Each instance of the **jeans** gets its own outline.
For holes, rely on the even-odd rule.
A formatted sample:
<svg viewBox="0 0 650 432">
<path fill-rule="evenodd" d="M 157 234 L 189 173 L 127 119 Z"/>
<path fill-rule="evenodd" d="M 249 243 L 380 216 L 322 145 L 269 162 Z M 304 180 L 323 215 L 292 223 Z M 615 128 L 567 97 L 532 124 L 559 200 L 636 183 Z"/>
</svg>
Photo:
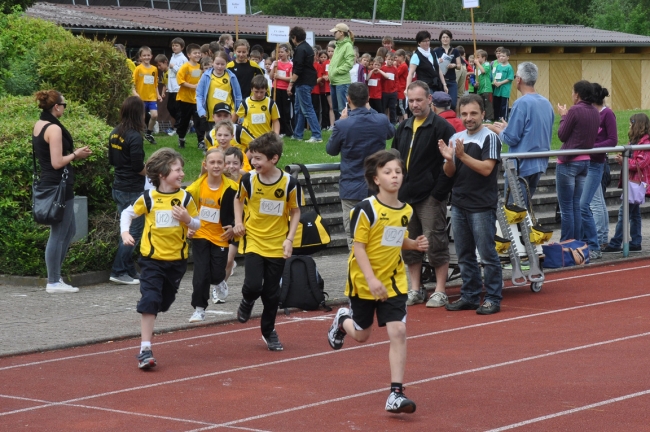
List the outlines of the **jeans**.
<svg viewBox="0 0 650 432">
<path fill-rule="evenodd" d="M 486 289 L 485 299 L 499 305 L 502 298 L 502 271 L 498 255 L 494 245 L 494 237 L 496 233 L 496 210 L 474 213 L 452 206 L 452 224 L 455 246 L 462 279 L 461 296 L 464 300 L 474 304 L 480 304 L 480 295 L 484 285 Z M 484 281 L 481 280 L 481 270 L 475 252 L 478 249 L 483 267 Z"/>
<path fill-rule="evenodd" d="M 294 133 L 293 135 L 295 139 L 302 139 L 304 133 L 305 123 L 305 119 L 306 119 L 312 132 L 312 138 L 320 140 L 322 139 L 321 128 L 312 104 L 311 92 L 313 87 L 306 85 L 300 85 L 295 88 L 295 109 L 296 123 Z"/>
<path fill-rule="evenodd" d="M 336 121 L 340 118 L 341 113 L 346 106 L 348 89 L 350 84 L 342 84 L 340 85 L 330 85 L 332 104 Z"/>
<path fill-rule="evenodd" d="M 74 199 L 67 201 L 62 220 L 58 223 L 52 224 L 50 234 L 45 251 L 45 259 L 47 270 L 49 284 L 57 283 L 61 277 L 61 268 L 72 240 L 76 232 L 76 224 L 74 214 Z"/>
<path fill-rule="evenodd" d="M 558 163 L 556 170 L 556 185 L 558 198 L 561 214 L 561 241 L 572 239 L 582 239 L 582 234 L 581 223 L 582 219 L 580 209 L 580 201 L 589 168 L 590 160 L 565 163 Z"/>
<path fill-rule="evenodd" d="M 598 187 L 590 204 L 590 206 L 596 226 L 598 241 L 599 245 L 607 244 L 609 237 L 609 216 L 602 188 Z"/>
<path fill-rule="evenodd" d="M 455 111 L 456 110 L 457 102 L 458 84 L 455 79 L 453 80 L 446 80 L 446 85 L 448 89 L 448 93 L 451 98 L 451 109 Z"/>
<path fill-rule="evenodd" d="M 111 276 L 120 276 L 124 274 L 128 274 L 132 277 L 137 275 L 134 264 L 133 257 L 133 252 L 136 246 L 128 246 L 124 245 L 120 236 L 118 248 L 111 271 Z M 112 194 L 113 198 L 117 205 L 118 215 L 121 215 L 122 211 L 134 203 L 142 194 L 142 192 L 130 192 L 120 191 L 113 189 Z M 144 226 L 144 215 L 134 219 L 133 218 L 129 231 L 137 246 L 141 238 Z"/>
<path fill-rule="evenodd" d="M 528 184 L 528 190 L 530 191 L 531 199 L 533 195 L 534 196 L 536 189 L 542 174 L 541 171 L 537 173 L 522 177 Z M 522 193 L 526 207 L 529 207 L 529 200 L 528 193 L 526 189 L 525 185 L 521 178 L 519 180 L 520 185 L 520 189 Z M 505 178 L 504 190 L 504 194 L 507 194 L 509 184 L 507 176 Z M 509 204 L 514 202 L 514 198 L 512 193 L 509 194 L 508 201 Z"/>
<path fill-rule="evenodd" d="M 641 221 L 640 204 L 629 204 L 629 213 L 630 241 L 630 246 L 641 246 L 642 237 L 641 230 Z M 611 247 L 620 248 L 622 244 L 623 230 L 623 208 L 621 205 L 618 215 L 618 220 L 616 225 L 614 237 L 610 240 L 609 244 Z"/>
<path fill-rule="evenodd" d="M 604 163 L 598 163 L 590 162 L 587 175 L 584 183 L 584 187 L 580 199 L 580 206 L 583 234 L 581 239 L 588 244 L 590 250 L 600 250 L 600 244 L 598 240 L 598 234 L 594 216 L 591 210 L 590 205 L 595 195 L 598 190 L 602 191 L 601 183 Z"/>
</svg>

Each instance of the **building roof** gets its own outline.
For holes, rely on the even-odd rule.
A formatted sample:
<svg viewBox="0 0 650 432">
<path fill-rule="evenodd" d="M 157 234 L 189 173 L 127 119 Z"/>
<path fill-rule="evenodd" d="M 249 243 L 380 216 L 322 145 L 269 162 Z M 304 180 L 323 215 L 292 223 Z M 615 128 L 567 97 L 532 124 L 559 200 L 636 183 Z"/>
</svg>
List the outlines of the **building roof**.
<svg viewBox="0 0 650 432">
<path fill-rule="evenodd" d="M 235 16 L 216 13 L 138 7 L 96 6 L 77 6 L 65 4 L 37 3 L 26 11 L 29 16 L 51 21 L 71 30 L 101 30 L 110 33 L 164 32 L 170 34 L 181 33 L 197 35 L 206 35 L 226 33 L 235 33 Z M 317 39 L 333 37 L 329 30 L 338 22 L 345 22 L 358 40 L 376 40 L 390 34 L 397 42 L 413 42 L 418 31 L 427 29 L 435 38 L 441 29 L 448 29 L 453 33 L 455 42 L 467 43 L 472 41 L 471 23 L 406 21 L 401 25 L 393 25 L 382 22 L 373 25 L 356 20 L 258 15 L 243 15 L 238 18 L 239 35 L 244 37 L 265 35 L 268 25 L 300 26 L 309 31 L 313 31 Z M 475 23 L 476 40 L 482 44 L 497 44 L 521 46 L 543 45 L 548 46 L 650 46 L 650 37 L 603 30 L 573 25 L 542 25 Z"/>
</svg>

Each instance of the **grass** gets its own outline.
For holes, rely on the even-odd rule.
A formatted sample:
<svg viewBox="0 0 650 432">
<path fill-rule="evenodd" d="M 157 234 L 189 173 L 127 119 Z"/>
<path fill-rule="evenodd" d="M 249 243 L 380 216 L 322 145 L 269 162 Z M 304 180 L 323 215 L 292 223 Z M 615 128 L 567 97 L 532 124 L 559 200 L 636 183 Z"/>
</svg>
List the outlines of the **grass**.
<svg viewBox="0 0 650 432">
<path fill-rule="evenodd" d="M 329 131 L 323 131 L 323 143 L 311 144 L 287 138 L 284 139 L 284 151 L 278 166 L 282 168 L 288 164 L 297 163 L 309 164 L 339 162 L 341 157 L 333 157 L 328 155 L 324 149 L 331 134 Z M 196 136 L 188 133 L 186 149 L 179 149 L 177 136 L 170 137 L 165 134 L 160 134 L 155 136 L 159 145 L 153 146 L 145 141 L 145 152 L 147 157 L 158 148 L 165 147 L 170 147 L 179 151 L 185 159 L 185 165 L 186 181 L 190 181 L 198 177 L 201 169 L 201 163 L 203 159 L 203 152 L 196 147 Z M 619 144 L 623 145 L 628 143 L 627 135 L 629 127 L 629 119 L 634 113 L 644 112 L 650 116 L 650 111 L 633 110 L 616 111 Z M 560 116 L 556 114 L 551 147 L 554 151 L 560 148 L 562 144 L 557 137 Z M 305 139 L 309 138 L 309 134 L 305 134 Z M 386 146 L 391 146 L 389 141 Z"/>
</svg>

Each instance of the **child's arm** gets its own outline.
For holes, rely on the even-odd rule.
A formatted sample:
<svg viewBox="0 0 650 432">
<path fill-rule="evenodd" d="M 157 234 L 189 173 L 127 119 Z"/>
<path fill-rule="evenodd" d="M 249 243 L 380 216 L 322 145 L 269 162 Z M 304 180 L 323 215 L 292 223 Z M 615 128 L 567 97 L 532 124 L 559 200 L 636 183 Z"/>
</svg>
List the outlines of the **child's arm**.
<svg viewBox="0 0 650 432">
<path fill-rule="evenodd" d="M 272 122 L 272 126 L 273 130 L 276 134 L 280 134 L 280 123 L 279 119 L 274 119 Z"/>
<path fill-rule="evenodd" d="M 387 289 L 376 277 L 374 273 L 366 251 L 366 244 L 355 241 L 354 244 L 354 254 L 357 262 L 367 282 L 370 291 L 377 300 L 385 301 L 388 297 Z"/>
<path fill-rule="evenodd" d="M 201 224 L 200 225 L 200 220 L 198 216 L 194 217 L 190 216 L 190 215 L 186 208 L 181 205 L 179 206 L 173 206 L 172 211 L 172 216 L 173 218 L 182 222 L 190 229 L 195 231 L 199 229 Z"/>
<path fill-rule="evenodd" d="M 284 240 L 283 245 L 284 258 L 286 259 L 290 258 L 292 254 L 293 244 L 298 225 L 299 225 L 301 212 L 299 207 L 290 209 L 290 225 L 288 234 L 286 239 Z"/>
<path fill-rule="evenodd" d="M 234 213 L 235 225 L 233 229 L 235 236 L 239 237 L 245 235 L 245 227 L 243 224 L 242 219 L 243 209 L 244 211 L 243 203 L 241 199 L 235 198 L 234 201 Z"/>
<path fill-rule="evenodd" d="M 373 70 L 381 74 L 384 78 L 389 79 L 389 78 L 388 74 L 381 69 L 377 69 Z"/>
<path fill-rule="evenodd" d="M 122 211 L 120 219 L 120 230 L 123 244 L 126 246 L 134 246 L 135 242 L 129 231 L 132 220 L 133 219 L 139 216 L 134 212 L 133 205 L 132 205 Z"/>
<path fill-rule="evenodd" d="M 421 235 L 414 239 L 405 238 L 402 245 L 402 250 L 417 250 L 421 252 L 426 252 L 429 246 L 428 240 L 425 235 Z"/>
</svg>

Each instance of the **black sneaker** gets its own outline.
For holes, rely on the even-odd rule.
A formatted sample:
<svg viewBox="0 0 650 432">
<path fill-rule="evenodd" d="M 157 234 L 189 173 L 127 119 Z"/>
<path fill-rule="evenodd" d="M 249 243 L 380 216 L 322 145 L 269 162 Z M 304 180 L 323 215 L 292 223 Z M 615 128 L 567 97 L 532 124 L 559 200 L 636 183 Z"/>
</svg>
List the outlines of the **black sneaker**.
<svg viewBox="0 0 650 432">
<path fill-rule="evenodd" d="M 144 349 L 137 357 L 138 363 L 138 367 L 143 370 L 147 370 L 152 368 L 156 366 L 156 361 L 152 353 L 152 349 Z"/>
<path fill-rule="evenodd" d="M 198 144 L 198 149 L 203 150 L 207 149 L 206 148 L 205 142 L 204 141 L 200 141 Z"/>
<path fill-rule="evenodd" d="M 477 310 L 476 308 L 476 313 L 480 315 L 488 315 L 496 313 L 500 311 L 500 305 L 494 303 L 488 300 L 486 300 Z"/>
<path fill-rule="evenodd" d="M 385 406 L 386 411 L 393 413 L 411 413 L 415 412 L 416 408 L 416 404 L 405 396 L 403 393 L 393 391 L 390 393 Z"/>
<path fill-rule="evenodd" d="M 246 323 L 250 318 L 251 313 L 254 305 L 254 301 L 250 303 L 243 299 L 242 300 L 237 311 L 237 318 L 240 323 Z"/>
<path fill-rule="evenodd" d="M 274 329 L 268 337 L 262 336 L 262 338 L 267 345 L 268 349 L 271 351 L 283 351 L 283 346 L 279 340 L 279 338 L 276 331 Z"/>
<path fill-rule="evenodd" d="M 153 135 L 151 134 L 145 134 L 144 137 L 146 140 L 152 144 L 156 145 L 157 144 L 155 139 Z"/>
<path fill-rule="evenodd" d="M 179 148 L 180 148 L 184 149 L 185 147 L 185 139 L 180 139 L 180 137 L 178 142 Z"/>
<path fill-rule="evenodd" d="M 328 341 L 330 345 L 334 350 L 338 350 L 343 346 L 344 338 L 347 335 L 343 328 L 340 324 L 342 317 L 350 318 L 350 311 L 348 308 L 342 307 L 337 312 L 335 316 L 328 332 Z"/>
<path fill-rule="evenodd" d="M 623 248 L 617 247 L 610 246 L 609 243 L 606 247 L 601 249 L 601 252 L 604 253 L 621 253 Z"/>
<path fill-rule="evenodd" d="M 477 310 L 480 305 L 471 303 L 467 301 L 461 297 L 461 298 L 453 302 L 446 304 L 445 308 L 450 311 L 471 310 Z"/>
<path fill-rule="evenodd" d="M 629 245 L 629 252 L 642 252 L 642 248 L 641 245 Z"/>
</svg>

